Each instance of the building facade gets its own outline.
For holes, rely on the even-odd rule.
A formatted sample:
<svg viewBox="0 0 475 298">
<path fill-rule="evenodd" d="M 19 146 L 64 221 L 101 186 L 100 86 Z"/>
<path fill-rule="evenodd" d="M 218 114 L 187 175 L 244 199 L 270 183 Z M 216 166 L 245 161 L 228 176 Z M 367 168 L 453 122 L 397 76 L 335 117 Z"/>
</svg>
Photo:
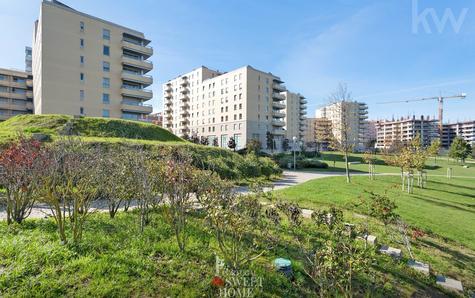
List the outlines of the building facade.
<svg viewBox="0 0 475 298">
<path fill-rule="evenodd" d="M 462 138 L 473 146 L 475 146 L 475 121 L 474 120 L 470 121 L 459 122 L 450 124 L 443 124 L 443 132 L 441 140 L 442 147 L 449 148 L 452 142 L 455 137 L 460 137 Z"/>
<path fill-rule="evenodd" d="M 33 113 L 33 86 L 32 77 L 30 73 L 22 71 L 6 69 L 0 69 L 0 121 L 6 120 L 13 116 Z"/>
<path fill-rule="evenodd" d="M 258 139 L 264 149 L 273 150 L 281 150 L 283 140 L 286 135 L 286 98 L 284 93 L 286 89 L 280 78 L 274 75 L 246 66 L 227 72 L 222 72 L 202 66 L 167 82 L 163 85 L 164 103 L 164 126 L 177 135 L 188 137 L 199 137 L 208 138 L 210 145 L 216 138 L 220 147 L 226 148 L 231 137 L 235 140 L 238 149 L 244 148 L 247 142 L 252 139 Z M 274 148 L 268 148 L 267 143 L 272 143 Z"/>
<path fill-rule="evenodd" d="M 364 139 L 367 122 L 368 107 L 365 103 L 353 101 L 342 101 L 329 104 L 316 110 L 315 115 L 320 120 L 323 129 L 327 128 L 328 124 L 324 119 L 328 120 L 331 128 L 331 138 L 333 138 L 340 143 L 346 129 L 348 142 L 353 146 L 355 150 L 364 150 Z"/>
<path fill-rule="evenodd" d="M 147 121 L 151 122 L 151 123 L 162 127 L 163 125 L 163 116 L 162 112 L 156 112 L 158 113 L 154 113 L 147 115 Z"/>
<path fill-rule="evenodd" d="M 405 143 L 410 141 L 418 135 L 420 136 L 423 144 L 423 146 L 429 146 L 433 139 L 439 138 L 438 127 L 438 120 L 422 116 L 420 118 L 412 117 L 403 118 L 395 120 L 385 120 L 376 122 L 377 138 L 375 147 L 381 149 L 389 148 L 395 141 Z"/>
<path fill-rule="evenodd" d="M 147 114 L 152 113 L 152 106 L 143 103 L 153 97 L 152 91 L 145 89 L 153 83 L 152 77 L 147 75 L 153 68 L 153 64 L 148 59 L 153 55 L 153 51 L 143 33 L 121 26 L 75 10 L 55 0 L 42 0 L 39 18 L 34 24 L 32 60 L 32 68 L 34 84 L 34 92 L 35 114 L 61 114 L 121 118 L 135 120 L 145 119 Z"/>
<path fill-rule="evenodd" d="M 305 144 L 309 147 L 313 146 L 317 141 L 316 134 L 316 118 L 306 118 L 305 121 L 305 126 L 304 137 L 303 139 Z"/>
<path fill-rule="evenodd" d="M 306 106 L 307 102 L 304 96 L 298 93 L 294 93 L 289 91 L 285 91 L 280 93 L 285 96 L 285 116 L 284 120 L 285 124 L 284 128 L 286 132 L 285 133 L 285 137 L 291 142 L 295 136 L 299 141 L 304 141 L 305 134 L 306 128 Z"/>
</svg>

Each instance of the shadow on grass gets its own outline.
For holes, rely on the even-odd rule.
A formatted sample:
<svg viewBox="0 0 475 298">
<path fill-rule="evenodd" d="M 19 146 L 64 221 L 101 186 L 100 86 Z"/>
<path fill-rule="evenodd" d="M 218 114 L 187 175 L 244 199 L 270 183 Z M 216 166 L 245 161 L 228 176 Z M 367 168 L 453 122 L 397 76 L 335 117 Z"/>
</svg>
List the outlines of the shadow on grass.
<svg viewBox="0 0 475 298">
<path fill-rule="evenodd" d="M 457 188 L 461 188 L 474 191 L 475 193 L 475 187 L 472 187 L 464 185 L 460 185 L 444 182 L 437 180 L 439 181 L 431 181 L 429 178 L 429 182 L 433 182 L 434 183 L 451 187 Z M 438 189 L 434 189 L 435 191 L 440 190 Z"/>
<path fill-rule="evenodd" d="M 441 245 L 427 239 L 420 239 L 418 240 L 428 247 L 431 247 L 451 256 L 457 267 L 461 269 L 464 269 L 472 267 L 471 270 L 474 270 L 475 264 L 475 256 L 468 255 L 452 249 Z"/>
<path fill-rule="evenodd" d="M 441 207 L 446 207 L 458 210 L 458 211 L 462 211 L 471 213 L 475 213 L 475 210 L 470 210 L 463 208 L 459 206 L 454 205 L 442 202 L 437 199 L 436 198 L 427 196 L 425 197 L 418 195 L 414 195 L 413 193 L 412 197 L 424 201 L 428 203 L 434 204 Z"/>
</svg>

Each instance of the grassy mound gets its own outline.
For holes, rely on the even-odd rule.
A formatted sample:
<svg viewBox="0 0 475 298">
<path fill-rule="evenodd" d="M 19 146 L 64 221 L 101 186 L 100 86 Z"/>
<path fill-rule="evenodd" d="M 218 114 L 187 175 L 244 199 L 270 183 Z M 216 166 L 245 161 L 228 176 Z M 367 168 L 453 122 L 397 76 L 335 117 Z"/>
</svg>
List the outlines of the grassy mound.
<svg viewBox="0 0 475 298">
<path fill-rule="evenodd" d="M 0 136 L 12 136 L 19 132 L 28 134 L 31 133 L 40 133 L 55 136 L 62 134 L 66 129 L 71 129 L 73 134 L 85 137 L 98 137 L 117 138 L 136 139 L 165 142 L 170 141 L 179 142 L 183 140 L 166 130 L 153 124 L 117 119 L 87 117 L 75 118 L 71 116 L 61 115 L 20 115 L 12 118 L 4 122 L 0 123 Z"/>
</svg>

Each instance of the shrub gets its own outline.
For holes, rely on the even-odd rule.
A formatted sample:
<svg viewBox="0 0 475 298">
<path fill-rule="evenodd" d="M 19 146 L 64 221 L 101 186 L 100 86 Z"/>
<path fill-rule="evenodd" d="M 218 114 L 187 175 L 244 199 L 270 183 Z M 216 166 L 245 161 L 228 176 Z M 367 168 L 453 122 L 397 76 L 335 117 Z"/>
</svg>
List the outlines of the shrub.
<svg viewBox="0 0 475 298">
<path fill-rule="evenodd" d="M 320 168 L 324 169 L 328 168 L 328 164 L 315 159 L 300 159 L 302 160 L 297 160 L 297 167 L 300 168 Z"/>
</svg>

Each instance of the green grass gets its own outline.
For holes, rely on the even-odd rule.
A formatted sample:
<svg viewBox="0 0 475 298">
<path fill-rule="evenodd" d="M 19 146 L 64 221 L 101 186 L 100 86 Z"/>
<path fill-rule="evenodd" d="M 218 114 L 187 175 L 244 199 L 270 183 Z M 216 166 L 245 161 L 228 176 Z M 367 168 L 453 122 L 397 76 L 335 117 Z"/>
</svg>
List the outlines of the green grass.
<svg viewBox="0 0 475 298">
<path fill-rule="evenodd" d="M 210 284 L 211 279 L 214 275 L 215 261 L 215 253 L 219 253 L 214 239 L 205 227 L 202 215 L 194 214 L 190 219 L 189 243 L 185 254 L 178 251 L 173 232 L 160 213 L 154 213 L 150 224 L 142 234 L 138 232 L 137 214 L 133 212 L 125 213 L 121 212 L 115 219 L 110 219 L 107 214 L 93 214 L 86 223 L 83 242 L 78 245 L 60 245 L 53 220 L 28 220 L 19 226 L 7 227 L 4 222 L 0 222 L 0 290 L 2 297 L 48 297 L 67 296 L 122 297 L 126 296 L 145 297 L 213 297 L 217 294 Z M 248 268 L 254 275 L 263 279 L 263 286 L 257 297 L 313 297 L 311 284 L 302 270 L 302 256 L 285 227 L 280 231 L 273 230 L 272 234 L 280 236 L 277 244 Z M 441 295 L 441 292 L 433 287 L 433 280 L 425 278 L 387 257 L 375 255 L 378 264 L 375 268 L 374 282 L 379 286 L 371 288 L 371 284 L 366 280 L 362 280 L 371 295 L 379 297 L 408 296 L 416 292 L 426 294 L 435 293 Z M 295 282 L 290 282 L 271 267 L 272 260 L 278 256 L 292 259 L 295 276 Z M 326 238 L 326 234 L 307 221 L 302 225 L 306 235 L 317 242 Z"/>
<path fill-rule="evenodd" d="M 47 134 L 53 137 L 60 135 L 68 125 L 71 125 L 74 134 L 85 137 L 112 138 L 137 139 L 144 140 L 166 142 L 170 141 L 175 142 L 183 142 L 183 140 L 166 130 L 158 126 L 152 124 L 118 119 L 87 117 L 75 118 L 71 116 L 61 115 L 22 115 L 11 118 L 4 122 L 0 123 L 0 136 L 7 138 L 15 137 L 19 132 L 27 134 L 34 133 L 40 133 Z"/>
</svg>

